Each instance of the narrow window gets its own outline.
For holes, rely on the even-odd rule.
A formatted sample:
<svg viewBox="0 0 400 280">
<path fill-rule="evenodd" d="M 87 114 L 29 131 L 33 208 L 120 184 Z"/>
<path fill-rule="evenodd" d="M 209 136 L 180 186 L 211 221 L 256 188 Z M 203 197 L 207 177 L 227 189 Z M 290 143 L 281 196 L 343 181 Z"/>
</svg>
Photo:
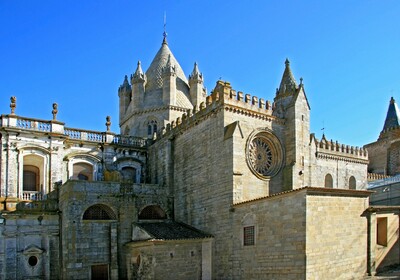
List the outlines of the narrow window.
<svg viewBox="0 0 400 280">
<path fill-rule="evenodd" d="M 387 246 L 387 217 L 382 217 L 384 218 L 377 218 L 377 243 L 378 245 Z"/>
<path fill-rule="evenodd" d="M 351 189 L 355 190 L 356 188 L 356 180 L 354 176 L 351 176 L 349 179 L 349 189 Z"/>
<path fill-rule="evenodd" d="M 333 188 L 333 179 L 331 175 L 329 174 L 328 173 L 325 177 L 325 187 L 328 188 Z"/>
<path fill-rule="evenodd" d="M 244 246 L 250 246 L 255 245 L 255 227 L 253 226 L 247 226 L 243 228 L 243 241 Z"/>
</svg>

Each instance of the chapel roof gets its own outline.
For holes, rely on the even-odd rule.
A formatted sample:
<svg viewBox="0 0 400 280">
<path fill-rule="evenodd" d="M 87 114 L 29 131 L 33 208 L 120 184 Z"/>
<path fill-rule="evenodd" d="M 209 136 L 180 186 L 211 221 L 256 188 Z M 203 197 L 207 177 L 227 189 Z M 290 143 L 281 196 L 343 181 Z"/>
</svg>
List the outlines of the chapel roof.
<svg viewBox="0 0 400 280">
<path fill-rule="evenodd" d="M 384 125 L 383 130 L 386 130 L 392 128 L 398 127 L 400 124 L 399 115 L 400 115 L 398 106 L 397 105 L 393 97 L 391 97 L 391 98 Z"/>
<path fill-rule="evenodd" d="M 155 239 L 164 240 L 170 240 L 193 239 L 198 239 L 209 238 L 213 237 L 213 236 L 195 228 L 180 222 L 173 221 L 167 220 L 169 221 L 155 222 L 148 222 L 134 223 L 138 226 L 147 232 L 151 236 Z"/>
</svg>

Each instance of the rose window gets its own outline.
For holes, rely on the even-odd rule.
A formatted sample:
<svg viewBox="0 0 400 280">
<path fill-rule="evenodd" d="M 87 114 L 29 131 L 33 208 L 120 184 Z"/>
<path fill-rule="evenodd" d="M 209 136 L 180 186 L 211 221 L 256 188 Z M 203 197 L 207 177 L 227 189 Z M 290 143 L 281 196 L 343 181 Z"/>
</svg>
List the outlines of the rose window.
<svg viewBox="0 0 400 280">
<path fill-rule="evenodd" d="M 267 179 L 272 176 L 276 175 L 280 169 L 283 161 L 282 150 L 280 143 L 276 136 L 268 131 L 258 131 L 249 138 L 247 146 L 247 152 L 246 156 L 248 165 L 253 173 L 258 177 L 262 179 Z"/>
<path fill-rule="evenodd" d="M 255 171 L 265 176 L 267 176 L 272 164 L 272 153 L 271 149 L 267 143 L 261 138 L 255 138 L 250 144 L 250 148 L 249 155 L 250 161 Z"/>
</svg>

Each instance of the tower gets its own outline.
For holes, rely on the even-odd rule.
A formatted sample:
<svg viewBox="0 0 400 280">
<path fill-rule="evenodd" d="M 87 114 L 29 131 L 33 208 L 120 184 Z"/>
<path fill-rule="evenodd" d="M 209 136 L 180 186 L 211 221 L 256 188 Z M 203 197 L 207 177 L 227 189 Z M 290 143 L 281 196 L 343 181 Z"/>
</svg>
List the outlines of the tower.
<svg viewBox="0 0 400 280">
<path fill-rule="evenodd" d="M 203 75 L 199 71 L 197 63 L 195 63 L 194 66 L 192 73 L 189 76 L 190 95 L 192 104 L 197 107 L 201 104 L 200 103 L 205 101 L 206 92 L 204 88 Z"/>
<path fill-rule="evenodd" d="M 275 98 L 275 111 L 277 116 L 285 119 L 285 158 L 286 164 L 284 170 L 284 180 L 283 189 L 295 189 L 309 185 L 311 175 L 308 169 L 310 162 L 309 148 L 310 138 L 310 109 L 302 81 L 298 85 L 292 73 L 289 60 L 285 60 L 285 68 L 280 85 Z"/>
</svg>

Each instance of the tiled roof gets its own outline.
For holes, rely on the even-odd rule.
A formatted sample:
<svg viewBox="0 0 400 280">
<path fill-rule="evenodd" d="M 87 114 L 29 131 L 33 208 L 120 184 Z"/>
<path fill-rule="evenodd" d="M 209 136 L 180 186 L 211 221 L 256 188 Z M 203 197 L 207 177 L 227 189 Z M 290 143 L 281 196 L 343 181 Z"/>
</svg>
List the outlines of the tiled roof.
<svg viewBox="0 0 400 280">
<path fill-rule="evenodd" d="M 134 223 L 148 233 L 151 236 L 155 239 L 168 240 L 193 239 L 198 239 L 209 238 L 213 237 L 213 236 L 183 223 L 167 220 L 169 221 L 153 222 L 144 222 Z"/>
<path fill-rule="evenodd" d="M 303 187 L 301 188 L 285 191 L 278 193 L 272 194 L 268 196 L 261 197 L 233 204 L 233 206 L 241 205 L 253 202 L 262 200 L 269 199 L 294 193 L 301 191 L 306 191 L 310 194 L 321 194 L 319 195 L 328 194 L 335 196 L 333 195 L 357 196 L 366 197 L 372 194 L 373 193 L 372 191 L 364 190 L 358 190 L 344 189 L 332 188 L 310 187 Z"/>
</svg>

